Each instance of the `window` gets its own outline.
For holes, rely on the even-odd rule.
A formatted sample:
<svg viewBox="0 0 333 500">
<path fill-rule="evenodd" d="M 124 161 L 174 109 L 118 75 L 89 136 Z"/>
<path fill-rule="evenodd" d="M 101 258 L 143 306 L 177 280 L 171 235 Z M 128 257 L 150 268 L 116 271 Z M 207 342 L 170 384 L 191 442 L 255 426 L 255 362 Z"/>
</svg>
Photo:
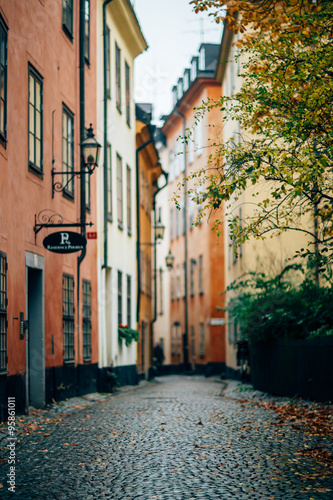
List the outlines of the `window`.
<svg viewBox="0 0 333 500">
<path fill-rule="evenodd" d="M 191 82 L 194 82 L 197 76 L 197 69 L 198 59 L 197 57 L 193 57 L 191 61 Z"/>
<path fill-rule="evenodd" d="M 186 287 L 187 275 L 186 277 L 187 271 L 186 266 L 186 262 L 183 262 L 183 272 L 182 289 L 182 295 L 184 299 L 186 296 L 186 291 L 187 293 Z"/>
<path fill-rule="evenodd" d="M 176 332 L 177 355 L 179 357 L 181 357 L 181 326 L 178 322 L 176 328 L 177 329 Z"/>
<path fill-rule="evenodd" d="M 176 274 L 176 298 L 179 299 L 180 297 L 180 270 L 179 265 L 177 265 Z"/>
<path fill-rule="evenodd" d="M 0 141 L 3 146 L 6 146 L 7 130 L 7 48 L 8 30 L 1 17 L 0 18 Z"/>
<path fill-rule="evenodd" d="M 29 167 L 40 173 L 43 171 L 42 146 L 42 129 L 43 125 L 42 118 L 42 77 L 29 65 L 29 118 L 28 131 L 29 139 L 28 143 L 29 153 Z"/>
<path fill-rule="evenodd" d="M 131 322 L 132 324 L 131 315 L 131 309 L 132 305 L 131 296 L 131 276 L 128 275 L 127 278 L 127 325 L 130 329 L 131 327 Z"/>
<path fill-rule="evenodd" d="M 190 230 L 192 230 L 194 226 L 193 224 L 194 220 L 194 215 L 195 203 L 193 199 L 193 194 L 189 199 L 189 226 Z"/>
<path fill-rule="evenodd" d="M 173 218 L 174 209 L 172 208 L 170 208 L 170 240 L 172 241 L 174 237 L 174 216 Z"/>
<path fill-rule="evenodd" d="M 71 176 L 74 171 L 74 118 L 72 113 L 64 105 L 63 109 L 62 146 L 62 150 L 63 182 L 63 186 L 65 186 L 63 193 L 68 196 L 72 198 L 74 197 L 74 178 Z"/>
<path fill-rule="evenodd" d="M 141 172 L 141 179 L 140 196 L 141 206 L 144 207 L 144 193 L 145 179 L 143 169 Z"/>
<path fill-rule="evenodd" d="M 162 315 L 164 314 L 164 310 L 163 295 L 163 270 L 161 267 L 159 270 L 159 306 L 160 304 L 159 310 L 159 314 Z"/>
<path fill-rule="evenodd" d="M 174 162 L 175 164 L 174 157 L 174 150 L 172 149 L 170 149 L 169 154 L 169 182 L 172 182 L 174 179 Z"/>
<path fill-rule="evenodd" d="M 74 361 L 74 279 L 72 276 L 63 274 L 63 279 L 63 356 L 64 362 L 70 362 Z"/>
<path fill-rule="evenodd" d="M 200 156 L 202 153 L 202 136 L 203 132 L 202 127 L 202 121 L 201 119 L 197 122 L 196 127 L 195 135 L 196 145 L 196 156 Z"/>
<path fill-rule="evenodd" d="M 205 353 L 205 334 L 204 323 L 200 323 L 199 328 L 199 353 L 200 357 L 204 357 Z"/>
<path fill-rule="evenodd" d="M 191 350 L 192 360 L 195 364 L 195 357 L 196 353 L 195 352 L 195 329 L 193 325 L 191 325 Z"/>
<path fill-rule="evenodd" d="M 203 294 L 203 256 L 201 255 L 199 256 L 198 273 L 198 277 L 199 293 L 202 294 Z"/>
<path fill-rule="evenodd" d="M 105 62 L 106 82 L 105 81 L 106 89 L 106 94 L 109 99 L 111 96 L 111 53 L 110 30 L 107 26 L 106 28 L 105 39 Z"/>
<path fill-rule="evenodd" d="M 171 275 L 170 283 L 170 287 L 171 301 L 174 301 L 175 297 L 174 288 L 174 275 Z"/>
<path fill-rule="evenodd" d="M 140 279 L 140 289 L 141 293 L 144 293 L 145 289 L 145 253 L 142 251 L 140 251 L 140 268 L 141 272 Z"/>
<path fill-rule="evenodd" d="M 204 71 L 206 69 L 205 64 L 205 49 L 206 48 L 202 47 L 199 54 L 199 69 L 200 71 Z"/>
<path fill-rule="evenodd" d="M 90 56 L 90 0 L 85 0 L 85 7 L 84 5 L 85 11 L 84 34 L 84 54 L 86 62 L 89 64 Z"/>
<path fill-rule="evenodd" d="M 182 234 L 185 235 L 186 233 L 186 217 L 185 202 L 185 198 L 182 202 Z M 185 195 L 186 197 L 186 194 Z"/>
<path fill-rule="evenodd" d="M 130 127 L 130 70 L 129 66 L 126 61 L 125 64 L 125 82 L 126 102 L 126 122 L 129 127 Z"/>
<path fill-rule="evenodd" d="M 62 21 L 63 29 L 67 35 L 68 36 L 69 36 L 71 40 L 73 37 L 73 0 L 62 0 Z"/>
<path fill-rule="evenodd" d="M 149 199 L 149 185 L 148 178 L 146 178 L 145 189 L 145 203 L 146 213 L 149 214 L 149 204 L 150 206 Z"/>
<path fill-rule="evenodd" d="M 132 198 L 131 175 L 131 170 L 129 166 L 127 164 L 126 175 L 126 180 L 127 200 L 127 226 L 128 234 L 131 235 L 132 233 L 132 202 L 131 204 Z"/>
<path fill-rule="evenodd" d="M 7 371 L 7 260 L 6 255 L 0 252 L 0 372 L 4 372 Z"/>
<path fill-rule="evenodd" d="M 87 280 L 82 280 L 83 294 L 83 338 L 83 360 L 91 360 L 91 282 Z"/>
<path fill-rule="evenodd" d="M 122 323 L 122 272 L 118 271 L 118 325 L 121 325 Z"/>
<path fill-rule="evenodd" d="M 86 174 L 85 177 L 85 206 L 88 211 L 90 211 L 91 192 L 91 182 L 90 175 Z"/>
<path fill-rule="evenodd" d="M 191 259 L 190 264 L 190 294 L 193 298 L 194 294 L 194 269 L 196 261 L 193 259 Z"/>
<path fill-rule="evenodd" d="M 116 68 L 116 106 L 119 112 L 121 113 L 121 52 L 116 42 L 115 46 L 116 62 L 115 60 Z"/>
<path fill-rule="evenodd" d="M 179 210 L 177 207 L 175 211 L 176 213 L 176 238 L 180 237 L 179 236 Z"/>
<path fill-rule="evenodd" d="M 189 164 L 192 164 L 194 160 L 194 139 L 193 134 L 194 136 L 194 129 L 192 133 L 188 138 L 188 160 Z"/>
<path fill-rule="evenodd" d="M 123 230 L 123 187 L 122 166 L 122 158 L 117 153 L 117 207 L 118 227 Z"/>
<path fill-rule="evenodd" d="M 171 330 L 171 354 L 173 357 L 176 353 L 176 326 L 174 325 L 172 325 Z"/>
<path fill-rule="evenodd" d="M 107 190 L 106 188 L 107 194 L 107 204 L 106 202 L 107 210 L 107 216 L 108 220 L 112 221 L 112 152 L 111 145 L 107 143 Z"/>
</svg>

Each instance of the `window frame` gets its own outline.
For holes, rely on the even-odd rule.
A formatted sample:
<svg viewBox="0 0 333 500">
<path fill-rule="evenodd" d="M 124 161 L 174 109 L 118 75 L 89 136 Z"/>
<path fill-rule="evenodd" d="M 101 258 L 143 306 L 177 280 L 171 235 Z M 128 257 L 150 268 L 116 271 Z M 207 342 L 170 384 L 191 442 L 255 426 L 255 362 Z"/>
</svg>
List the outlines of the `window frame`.
<svg viewBox="0 0 333 500">
<path fill-rule="evenodd" d="M 163 270 L 161 266 L 159 269 L 159 315 L 162 316 L 164 315 L 164 297 L 163 290 L 164 292 L 163 275 Z"/>
<path fill-rule="evenodd" d="M 132 280 L 130 275 L 127 275 L 126 280 L 126 285 L 127 299 L 126 297 L 127 303 L 127 324 L 128 328 L 131 328 L 132 318 Z"/>
<path fill-rule="evenodd" d="M 112 222 L 113 220 L 113 215 L 112 204 L 113 200 L 112 191 L 112 147 L 110 143 L 107 143 L 107 180 L 107 186 L 106 190 L 107 194 L 106 215 L 108 221 Z"/>
<path fill-rule="evenodd" d="M 7 91 L 8 69 L 8 28 L 0 14 L 0 82 L 3 80 L 3 98 L 2 95 L 2 88 L 0 83 L 0 143 L 6 149 L 7 143 Z M 2 43 L 1 43 L 3 39 L 4 50 L 2 55 L 2 48 L 1 50 Z M 1 127 L 2 115 L 3 117 L 3 131 Z M 5 73 L 3 79 L 1 78 L 1 73 Z"/>
<path fill-rule="evenodd" d="M 74 161 L 75 157 L 74 152 L 74 138 L 75 128 L 74 115 L 63 102 L 62 123 L 62 172 L 66 171 L 71 173 L 63 174 L 63 185 L 66 186 L 63 190 L 63 196 L 72 200 L 74 200 L 75 194 L 75 188 L 74 177 L 68 180 L 73 172 L 74 174 Z M 65 138 L 64 133 L 64 115 L 66 116 L 67 132 L 68 133 L 68 124 L 71 123 L 72 129 L 72 138 L 70 142 L 68 139 L 68 135 Z M 69 155 L 69 144 L 71 147 L 71 155 L 72 167 L 70 168 L 68 163 Z M 66 159 L 67 163 L 64 164 L 64 140 L 66 143 Z M 67 188 L 72 184 L 72 189 Z M 66 170 L 64 169 L 64 165 L 66 166 Z"/>
<path fill-rule="evenodd" d="M 118 270 L 117 275 L 117 306 L 118 310 L 117 311 L 118 325 L 119 327 L 122 323 L 123 314 L 122 309 L 122 277 L 123 273 L 122 272 Z"/>
<path fill-rule="evenodd" d="M 123 230 L 124 221 L 123 210 L 123 174 L 122 161 L 122 157 L 117 152 L 117 214 L 118 228 L 122 230 Z"/>
<path fill-rule="evenodd" d="M 127 163 L 126 168 L 126 192 L 127 200 L 126 198 L 127 226 L 127 231 L 129 236 L 133 235 L 132 234 L 132 171 L 129 165 Z"/>
<path fill-rule="evenodd" d="M 7 261 L 7 255 L 0 251 L 0 374 L 4 374 L 8 373 L 7 368 L 8 359 L 7 354 L 7 342 L 8 328 L 7 309 L 8 305 L 7 282 L 8 278 L 7 277 L 8 266 Z"/>
<path fill-rule="evenodd" d="M 84 279 L 82 281 L 82 323 L 83 361 L 91 361 L 91 335 L 92 331 L 91 310 L 91 281 Z"/>
<path fill-rule="evenodd" d="M 63 295 L 62 300 L 63 316 L 62 314 L 63 322 L 63 360 L 64 364 L 73 363 L 75 362 L 75 312 L 74 297 L 75 287 L 74 276 L 64 273 L 62 279 L 62 293 Z M 65 325 L 70 326 L 70 328 L 66 327 L 65 329 Z"/>
<path fill-rule="evenodd" d="M 198 280 L 199 294 L 202 295 L 203 295 L 204 291 L 203 290 L 203 256 L 201 253 L 198 258 Z"/>
<path fill-rule="evenodd" d="M 131 88 L 130 83 L 131 76 L 130 71 L 130 67 L 127 62 L 126 60 L 125 63 L 125 86 L 126 106 L 126 122 L 129 128 L 131 128 L 131 119 L 130 98 L 131 98 L 130 91 Z"/>
<path fill-rule="evenodd" d="M 73 31 L 74 21 L 73 16 L 74 0 L 62 0 L 62 28 L 65 33 L 67 36 L 72 42 L 73 39 Z M 69 13 L 69 19 L 68 16 L 68 11 Z"/>
<path fill-rule="evenodd" d="M 35 68 L 29 63 L 28 66 L 28 170 L 43 178 L 43 78 Z M 40 141 L 40 167 L 36 162 L 37 141 Z M 39 123 L 40 131 L 40 138 L 37 137 L 37 116 L 38 112 L 40 116 Z M 33 138 L 33 161 L 30 160 L 31 153 L 30 144 L 31 135 Z M 40 87 L 39 104 L 39 109 L 37 109 L 37 83 Z M 33 90 L 34 94 L 32 103 L 30 80 L 33 79 Z M 33 110 L 33 130 L 31 124 L 31 107 Z"/>
<path fill-rule="evenodd" d="M 122 112 L 121 107 L 121 50 L 116 41 L 115 44 L 115 58 L 116 80 L 116 107 L 118 111 L 121 115 Z"/>
<path fill-rule="evenodd" d="M 106 88 L 106 94 L 107 98 L 111 99 L 111 33 L 110 29 L 107 25 L 106 28 L 105 40 L 106 58 L 106 80 L 105 84 Z"/>
<path fill-rule="evenodd" d="M 85 61 L 88 66 L 90 66 L 90 11 L 91 13 L 90 4 L 90 0 L 85 0 L 85 13 L 84 20 L 85 18 L 84 27 L 84 53 Z"/>
</svg>

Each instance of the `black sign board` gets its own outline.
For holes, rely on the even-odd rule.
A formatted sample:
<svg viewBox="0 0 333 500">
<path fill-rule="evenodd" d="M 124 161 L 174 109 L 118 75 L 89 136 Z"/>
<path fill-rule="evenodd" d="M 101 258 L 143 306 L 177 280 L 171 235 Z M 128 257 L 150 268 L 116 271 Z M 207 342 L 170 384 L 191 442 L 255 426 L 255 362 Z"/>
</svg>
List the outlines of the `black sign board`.
<svg viewBox="0 0 333 500">
<path fill-rule="evenodd" d="M 43 243 L 44 247 L 48 250 L 57 253 L 71 253 L 81 251 L 86 247 L 87 241 L 85 237 L 78 233 L 69 231 L 61 231 L 50 234 L 44 238 Z"/>
</svg>

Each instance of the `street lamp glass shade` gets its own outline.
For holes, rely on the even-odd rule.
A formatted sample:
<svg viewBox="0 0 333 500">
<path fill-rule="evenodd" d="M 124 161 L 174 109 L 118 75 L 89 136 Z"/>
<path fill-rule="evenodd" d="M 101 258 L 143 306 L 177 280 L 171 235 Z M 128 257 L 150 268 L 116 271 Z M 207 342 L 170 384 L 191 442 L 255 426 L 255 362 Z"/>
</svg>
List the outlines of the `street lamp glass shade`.
<svg viewBox="0 0 333 500">
<path fill-rule="evenodd" d="M 167 268 L 172 269 L 173 267 L 174 260 L 174 256 L 171 254 L 171 250 L 169 250 L 169 252 L 167 256 L 166 257 L 166 264 Z"/>
<path fill-rule="evenodd" d="M 165 227 L 161 222 L 160 220 L 156 223 L 155 228 L 155 236 L 156 240 L 162 240 L 164 236 Z"/>
<path fill-rule="evenodd" d="M 101 146 L 94 137 L 93 129 L 91 123 L 87 132 L 87 136 L 85 140 L 80 143 L 83 159 L 85 166 L 92 172 L 97 165 L 98 167 L 99 155 Z"/>
</svg>

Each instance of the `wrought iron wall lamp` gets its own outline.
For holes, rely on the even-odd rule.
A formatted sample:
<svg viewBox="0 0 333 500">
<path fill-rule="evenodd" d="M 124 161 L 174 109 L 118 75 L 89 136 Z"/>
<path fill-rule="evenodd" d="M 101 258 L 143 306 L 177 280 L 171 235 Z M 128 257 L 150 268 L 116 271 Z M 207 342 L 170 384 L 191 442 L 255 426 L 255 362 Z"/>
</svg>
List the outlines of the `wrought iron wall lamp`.
<svg viewBox="0 0 333 500">
<path fill-rule="evenodd" d="M 98 164 L 99 157 L 101 146 L 97 141 L 94 136 L 92 125 L 91 123 L 87 133 L 87 137 L 80 144 L 82 157 L 84 168 L 79 171 L 56 171 L 53 167 L 51 172 L 52 178 L 52 199 L 55 192 L 63 192 L 66 188 L 72 181 L 75 176 L 90 175 L 92 174 Z M 62 174 L 63 178 L 62 182 L 55 180 L 55 176 Z"/>
</svg>

